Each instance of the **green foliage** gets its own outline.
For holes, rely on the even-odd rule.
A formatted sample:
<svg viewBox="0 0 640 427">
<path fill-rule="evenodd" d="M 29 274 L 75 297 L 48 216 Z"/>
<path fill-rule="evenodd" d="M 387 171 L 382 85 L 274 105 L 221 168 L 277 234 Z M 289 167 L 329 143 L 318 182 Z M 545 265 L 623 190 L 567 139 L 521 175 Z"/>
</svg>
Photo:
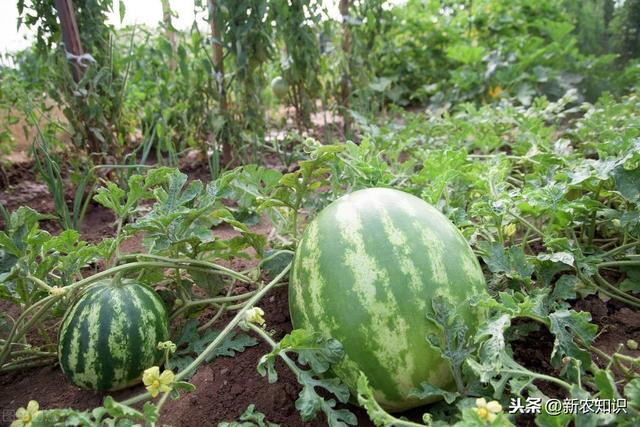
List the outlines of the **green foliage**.
<svg viewBox="0 0 640 427">
<path fill-rule="evenodd" d="M 486 0 L 442 6 L 441 2 L 433 1 L 423 2 L 411 1 L 383 16 L 381 25 L 385 37 L 377 37 L 371 61 L 375 66 L 374 76 L 389 79 L 390 85 L 385 91 L 390 100 L 401 105 L 428 101 L 434 108 L 449 107 L 454 103 L 467 100 L 491 102 L 508 94 L 528 106 L 533 94 L 543 94 L 552 99 L 559 99 L 568 89 L 575 88 L 584 96 L 593 101 L 604 90 L 617 89 L 617 84 L 608 74 L 614 57 L 605 55 L 598 57 L 585 55 L 577 47 L 572 25 L 558 1 L 490 1 Z M 583 30 L 593 33 L 594 29 Z"/>
<path fill-rule="evenodd" d="M 198 322 L 196 319 L 189 319 L 182 327 L 182 331 L 176 343 L 178 349 L 169 360 L 170 368 L 177 372 L 182 370 L 194 361 L 195 357 L 199 356 L 203 351 L 221 332 L 211 329 L 202 335 L 197 332 Z M 252 347 L 258 344 L 257 340 L 245 334 L 238 334 L 232 333 L 225 336 L 224 340 L 216 349 L 213 353 L 208 354 L 204 361 L 209 362 L 215 358 L 220 356 L 233 357 L 237 354 L 245 351 L 247 347 Z M 192 374 L 184 378 L 188 379 Z"/>
<path fill-rule="evenodd" d="M 239 418 L 240 422 L 223 422 L 218 424 L 218 427 L 279 427 L 279 425 L 271 422 L 267 421 L 265 415 L 260 412 L 255 410 L 255 404 L 250 404 L 245 411 Z"/>
<path fill-rule="evenodd" d="M 596 347 L 597 328 L 588 313 L 574 310 L 574 300 L 588 296 L 640 308 L 640 157 L 638 36 L 640 1 L 416 1 L 396 6 L 380 0 L 353 2 L 345 22 L 351 37 L 351 57 L 341 54 L 342 21 L 330 19 L 320 1 L 219 1 L 228 109 L 223 116 L 211 55 L 211 40 L 194 25 L 189 31 L 173 31 L 176 40 L 139 27 L 113 32 L 104 15 L 117 7 L 123 13 L 122 1 L 74 1 L 84 49 L 90 54 L 82 81 L 73 82 L 51 1 L 18 2 L 22 24 L 37 30 L 35 47 L 10 56 L 15 66 L 0 69 L 0 153 L 9 152 L 16 126 L 26 117 L 25 136 L 30 140 L 37 124 L 43 144 L 35 145 L 36 164 L 55 198 L 57 219 L 65 230 L 53 235 L 40 225 L 55 218 L 24 207 L 1 215 L 6 228 L 0 232 L 0 298 L 18 307 L 19 316 L 0 318 L 0 372 L 52 364 L 54 343 L 43 324 L 54 324 L 79 291 L 101 277 L 123 274 L 153 286 L 172 309 L 172 318 L 184 317 L 183 329 L 167 366 L 188 378 L 198 361 L 235 355 L 258 342 L 248 334 L 210 328 L 224 312 L 243 311 L 264 288 L 260 278 L 286 276 L 300 229 L 315 211 L 346 192 L 373 186 L 392 187 L 414 194 L 437 207 L 457 225 L 482 260 L 492 297 L 467 302 L 486 312 L 486 320 L 474 331 L 466 329 L 454 309 L 436 298 L 427 320 L 438 324 L 442 335 L 425 337 L 449 361 L 457 382 L 455 392 L 424 383 L 412 392 L 419 398 L 442 396 L 444 403 L 432 405 L 423 420 L 428 425 L 487 426 L 474 405 L 475 398 L 496 399 L 506 408 L 510 398 L 532 396 L 548 399 L 539 383 L 545 380 L 571 398 L 629 399 L 629 419 L 599 414 L 537 415 L 537 425 L 633 425 L 639 414 L 638 360 L 621 350 L 607 355 Z M 356 424 L 354 415 L 338 406 L 350 398 L 346 386 L 330 376 L 330 367 L 342 358 L 342 344 L 304 331 L 293 331 L 262 358 L 257 370 L 271 381 L 276 381 L 275 358 L 283 358 L 303 387 L 295 404 L 305 422 L 323 411 L 330 426 Z M 350 113 L 357 128 L 354 140 L 336 143 L 327 132 L 325 145 L 296 134 L 268 138 L 284 168 L 247 165 L 221 172 L 218 151 L 222 133 L 232 131 L 235 161 L 267 159 L 266 78 L 281 74 L 287 82 L 287 103 L 295 107 L 299 127 L 306 127 L 318 101 L 331 110 L 345 69 L 351 74 Z M 102 406 L 91 411 L 46 410 L 43 425 L 130 425 L 156 422 L 162 403 L 148 403 L 140 410 L 107 397 Z M 553 336 L 552 374 L 537 373 L 515 361 L 512 341 L 543 327 Z M 93 167 L 93 160 L 125 163 L 139 172 L 138 162 L 177 166 L 189 148 L 210 163 L 213 180 L 205 184 L 173 169 L 155 169 L 143 174 L 117 173 Z M 83 241 L 78 231 L 90 199 L 115 212 L 116 235 L 95 245 Z M 361 375 L 356 396 L 376 425 L 417 425 L 384 413 Z M 144 234 L 145 254 L 120 255 L 120 243 L 138 233 Z M 253 405 L 232 426 L 273 426 Z M 256 257 L 258 265 L 240 273 L 214 263 L 219 260 Z M 269 239 L 250 228 L 266 216 L 275 227 Z M 75 148 L 66 164 L 61 134 L 69 130 Z M 67 205 L 64 182 L 69 174 L 76 187 L 73 205 Z M 490 425 L 503 426 L 522 421 L 502 411 Z M 210 321 L 200 326 L 195 318 L 209 307 L 218 311 Z M 426 111 L 409 113 L 397 107 L 413 104 L 429 105 Z M 170 397 L 192 388 L 178 380 Z M 223 239 L 212 229 L 222 225 L 232 236 Z M 593 353 L 609 363 L 596 366 Z M 42 336 L 37 347 L 30 344 L 34 335 Z M 104 184 L 92 197 L 99 176 Z M 237 283 L 250 290 L 237 293 Z"/>
<path fill-rule="evenodd" d="M 317 36 L 317 28 L 320 24 L 321 11 L 319 2 L 307 0 L 292 2 L 285 0 L 273 0 L 269 2 L 270 17 L 275 22 L 276 34 L 280 42 L 280 64 L 281 74 L 289 85 L 289 98 L 291 103 L 296 109 L 298 116 L 298 121 L 308 126 L 310 122 L 310 115 L 315 109 L 315 101 L 318 97 L 321 88 L 318 74 L 320 54 L 320 48 Z"/>
<path fill-rule="evenodd" d="M 324 340 L 317 335 L 308 331 L 298 329 L 288 334 L 277 344 L 273 343 L 273 350 L 261 358 L 258 364 L 258 372 L 263 376 L 267 376 L 270 383 L 277 381 L 278 377 L 274 365 L 275 359 L 280 356 L 293 371 L 298 381 L 303 387 L 295 404 L 304 422 L 314 419 L 319 411 L 324 412 L 329 426 L 334 427 L 345 427 L 349 425 L 356 425 L 357 419 L 348 409 L 335 409 L 336 401 L 332 399 L 326 400 L 317 393 L 316 388 L 320 388 L 333 395 L 342 403 L 346 403 L 350 395 L 348 388 L 339 379 L 322 375 L 326 373 L 332 364 L 339 362 L 344 356 L 342 345 L 334 339 Z M 308 365 L 310 369 L 306 370 L 299 367 L 286 355 L 291 352 L 298 353 L 298 363 Z"/>
</svg>

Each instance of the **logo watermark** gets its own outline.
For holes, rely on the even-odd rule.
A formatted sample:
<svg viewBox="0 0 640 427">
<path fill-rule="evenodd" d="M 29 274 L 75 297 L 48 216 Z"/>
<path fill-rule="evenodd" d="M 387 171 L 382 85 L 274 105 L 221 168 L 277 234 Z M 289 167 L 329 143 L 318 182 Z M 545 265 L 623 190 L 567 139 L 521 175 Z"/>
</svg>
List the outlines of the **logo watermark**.
<svg viewBox="0 0 640 427">
<path fill-rule="evenodd" d="M 589 413 L 600 414 L 627 414 L 627 399 L 549 399 L 543 402 L 541 398 L 529 397 L 525 399 L 518 397 L 510 399 L 508 410 L 509 414 L 540 414 L 543 410 L 550 415 L 571 414 L 585 414 Z"/>
</svg>

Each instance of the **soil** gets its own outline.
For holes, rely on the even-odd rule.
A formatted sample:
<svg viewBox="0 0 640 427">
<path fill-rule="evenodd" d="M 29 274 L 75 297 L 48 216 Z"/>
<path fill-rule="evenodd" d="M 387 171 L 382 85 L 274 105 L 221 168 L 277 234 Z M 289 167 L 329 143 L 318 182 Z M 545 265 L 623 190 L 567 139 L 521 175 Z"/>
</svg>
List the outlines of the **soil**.
<svg viewBox="0 0 640 427">
<path fill-rule="evenodd" d="M 257 373 L 256 366 L 261 356 L 270 350 L 265 342 L 252 347 L 232 358 L 221 357 L 201 366 L 191 380 L 196 387 L 196 391 L 183 395 L 179 400 L 166 402 L 159 425 L 177 426 L 210 426 L 222 421 L 236 420 L 250 404 L 255 404 L 257 410 L 264 413 L 269 421 L 288 427 L 327 425 L 323 415 L 307 423 L 302 422 L 295 406 L 300 387 L 293 375 L 279 360 L 275 365 L 280 379 L 272 385 Z M 31 399 L 37 399 L 42 409 L 68 407 L 87 409 L 100 405 L 105 395 L 101 393 L 82 390 L 66 382 L 58 366 L 49 366 L 0 376 L 0 427 L 9 425 L 17 408 L 25 405 Z M 640 313 L 614 301 L 604 302 L 592 296 L 576 302 L 575 309 L 590 312 L 600 331 L 594 345 L 610 354 L 630 337 L 640 341 Z M 0 200 L 10 212 L 23 204 L 45 213 L 54 213 L 54 206 L 46 186 L 35 178 L 28 164 L 21 164 L 7 171 L 10 183 L 7 188 L 0 187 Z M 545 330 L 539 330 L 511 342 L 516 360 L 533 371 L 550 374 L 559 374 L 548 362 L 553 346 L 553 337 Z M 265 312 L 265 319 L 278 340 L 291 330 L 286 287 L 275 290 L 259 304 Z M 96 242 L 114 233 L 114 214 L 100 206 L 91 204 L 88 210 L 82 230 L 82 238 L 91 242 Z M 122 244 L 122 252 L 134 252 L 142 250 L 142 236 L 137 234 Z M 208 179 L 207 167 L 191 165 L 185 168 L 191 178 Z M 361 409 L 351 405 L 344 405 L 358 416 L 358 426 L 373 426 Z M 562 391 L 542 382 L 535 382 L 544 393 L 554 397 L 563 397 Z M 112 394 L 117 399 L 123 399 L 140 392 L 144 389 L 140 386 Z M 213 231 L 221 238 L 232 237 L 235 231 L 228 227 L 220 227 Z M 43 222 L 42 227 L 53 233 L 60 232 L 59 224 L 51 220 Z M 264 218 L 253 230 L 267 235 L 271 228 Z M 11 315 L 17 313 L 17 308 L 0 300 L 0 310 Z M 418 421 L 422 412 L 418 408 L 405 415 Z M 517 425 L 533 425 L 533 418 L 520 417 Z M 237 260 L 232 267 L 247 268 L 247 260 Z M 220 329 L 228 319 L 223 316 L 214 327 Z M 640 352 L 623 349 L 626 354 L 638 356 Z M 593 356 L 597 364 L 607 363 Z M 204 312 L 201 321 L 212 314 Z"/>
</svg>

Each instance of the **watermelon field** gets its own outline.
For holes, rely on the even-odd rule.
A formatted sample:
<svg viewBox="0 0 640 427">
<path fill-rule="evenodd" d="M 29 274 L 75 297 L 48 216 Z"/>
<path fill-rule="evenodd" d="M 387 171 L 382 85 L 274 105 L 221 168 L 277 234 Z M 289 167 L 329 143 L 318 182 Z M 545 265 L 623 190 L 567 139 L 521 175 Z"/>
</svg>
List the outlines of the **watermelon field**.
<svg viewBox="0 0 640 427">
<path fill-rule="evenodd" d="M 640 426 L 640 0 L 196 0 L 192 1 L 72 0 L 12 0 L 0 4 L 0 28 L 7 21 L 13 29 L 0 39 L 0 426 L 23 427 L 175 426 L 262 427 L 284 426 L 475 427 L 495 426 L 583 427 Z"/>
</svg>

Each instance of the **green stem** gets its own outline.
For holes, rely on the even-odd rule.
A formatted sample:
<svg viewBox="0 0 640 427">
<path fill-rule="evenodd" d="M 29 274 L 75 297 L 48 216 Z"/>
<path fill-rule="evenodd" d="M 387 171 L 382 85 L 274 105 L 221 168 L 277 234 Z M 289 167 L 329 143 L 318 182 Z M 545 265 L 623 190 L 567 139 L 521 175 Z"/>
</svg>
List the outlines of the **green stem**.
<svg viewBox="0 0 640 427">
<path fill-rule="evenodd" d="M 137 403 L 149 399 L 147 398 L 151 398 L 151 394 L 149 392 L 145 392 L 138 395 L 120 402 L 120 403 L 124 405 L 131 406 Z"/>
<path fill-rule="evenodd" d="M 165 392 L 160 399 L 156 407 L 157 412 L 159 413 L 162 407 L 166 401 L 170 394 L 170 390 L 169 392 Z"/>
<path fill-rule="evenodd" d="M 243 320 L 246 311 L 255 304 L 285 276 L 291 268 L 291 262 L 285 269 L 284 269 L 270 282 L 251 298 L 246 304 L 207 347 L 203 351 L 196 359 L 176 375 L 175 381 L 181 380 L 197 368 L 200 364 L 204 362 L 207 358 L 236 326 Z M 146 392 L 126 400 L 120 403 L 127 405 L 131 405 L 144 400 L 151 396 Z"/>
<path fill-rule="evenodd" d="M 26 278 L 31 281 L 35 284 L 40 287 L 44 290 L 50 293 L 52 289 L 49 285 L 42 280 L 38 278 L 31 275 L 27 275 Z"/>
<path fill-rule="evenodd" d="M 603 262 L 596 265 L 600 268 L 608 267 L 623 266 L 639 266 L 640 264 L 640 260 L 619 260 L 621 261 L 617 261 Z"/>
<path fill-rule="evenodd" d="M 199 300 L 192 300 L 185 303 L 186 306 L 191 306 L 216 303 L 221 303 L 230 302 L 248 299 L 258 291 L 256 290 L 252 291 L 237 295 L 217 297 Z"/>
<path fill-rule="evenodd" d="M 595 236 L 597 225 L 596 221 L 597 217 L 597 211 L 595 208 L 591 213 L 588 234 L 588 239 L 587 243 L 589 247 L 593 244 L 593 240 Z M 601 181 L 598 186 L 595 192 L 594 199 L 596 200 L 598 199 L 604 183 L 604 181 Z"/>
<path fill-rule="evenodd" d="M 635 241 L 635 242 L 624 244 L 609 251 L 602 254 L 602 257 L 609 257 L 626 250 L 637 246 L 640 246 L 640 241 Z"/>
<path fill-rule="evenodd" d="M 218 310 L 212 318 L 203 325 L 202 325 L 197 328 L 198 332 L 201 332 L 207 329 L 213 325 L 222 315 L 225 311 L 227 304 L 223 304 Z M 232 284 L 228 289 L 227 292 L 226 296 L 229 297 L 233 291 L 234 288 Z"/>
<path fill-rule="evenodd" d="M 11 372 L 24 369 L 38 367 L 52 365 L 50 364 L 55 363 L 56 359 L 52 358 L 51 359 L 37 360 L 31 361 L 27 363 L 9 363 L 0 367 L 0 372 L 5 373 Z"/>
<path fill-rule="evenodd" d="M 635 302 L 631 301 L 627 298 L 621 296 L 615 293 L 611 292 L 602 286 L 599 285 L 595 282 L 591 280 L 587 277 L 579 273 L 577 275 L 582 281 L 587 283 L 599 290 L 601 292 L 613 299 L 620 301 L 633 306 L 639 306 Z"/>
<path fill-rule="evenodd" d="M 500 157 L 505 158 L 511 160 L 526 161 L 530 162 L 534 164 L 539 164 L 541 163 L 531 158 L 521 156 L 507 155 L 500 153 L 498 154 L 468 154 L 467 157 L 482 159 L 487 158 L 491 158 Z"/>
<path fill-rule="evenodd" d="M 519 215 L 513 212 L 509 211 L 510 216 L 511 215 L 520 221 L 526 226 L 539 235 L 539 236 L 544 237 L 544 233 L 531 223 Z"/>
<path fill-rule="evenodd" d="M 533 372 L 528 370 L 506 369 L 501 369 L 500 373 L 509 373 L 527 376 L 556 384 L 562 387 L 568 391 L 570 391 L 572 387 L 569 383 L 554 377 L 546 375 Z"/>
<path fill-rule="evenodd" d="M 629 301 L 635 302 L 640 308 L 640 298 L 638 298 L 628 294 L 612 285 L 597 272 L 595 274 L 596 281 L 601 285 L 605 287 L 612 292 Z"/>
<path fill-rule="evenodd" d="M 269 336 L 265 330 L 252 323 L 248 322 L 246 324 L 264 340 L 274 349 L 277 347 L 277 343 Z M 285 353 L 281 351 L 278 354 L 282 359 L 297 376 L 300 369 L 291 358 L 288 357 Z"/>
<path fill-rule="evenodd" d="M 29 349 L 31 350 L 21 350 L 10 352 L 11 356 L 23 356 L 44 357 L 53 357 L 57 356 L 57 352 L 48 352 Z"/>
<path fill-rule="evenodd" d="M 250 284 L 254 282 L 248 277 L 235 271 L 217 264 L 201 260 L 183 259 L 176 259 L 160 256 L 148 254 L 129 254 L 119 258 L 119 260 L 125 260 L 143 258 L 147 258 L 174 264 L 178 268 L 187 268 L 187 266 L 197 266 L 215 270 L 226 274 L 226 275 L 242 282 Z M 210 273 L 215 273 L 215 271 Z"/>
<path fill-rule="evenodd" d="M 14 324 L 0 353 L 0 365 L 4 364 L 5 361 L 10 352 L 12 342 L 21 340 L 31 326 L 37 322 L 62 296 L 58 295 L 59 296 L 49 296 L 39 301 L 24 311 Z M 40 308 L 26 323 L 24 327 L 19 332 L 18 329 L 19 325 L 27 316 L 31 311 Z"/>
<path fill-rule="evenodd" d="M 176 375 L 176 381 L 180 380 L 189 374 L 206 359 L 223 340 L 238 324 L 244 317 L 244 313 L 257 302 L 283 278 L 289 271 L 291 267 L 291 262 L 285 269 L 284 269 L 268 284 L 253 296 L 220 333 L 195 360 L 184 369 Z"/>
<path fill-rule="evenodd" d="M 120 254 L 120 246 L 119 237 L 121 233 L 124 219 L 124 217 L 118 217 L 117 224 L 117 226 L 115 236 L 113 240 L 113 244 L 115 245 L 115 248 L 110 251 L 111 254 L 115 254 L 115 255 L 112 259 L 112 263 L 111 267 L 117 264 L 117 259 L 119 258 Z"/>
</svg>

